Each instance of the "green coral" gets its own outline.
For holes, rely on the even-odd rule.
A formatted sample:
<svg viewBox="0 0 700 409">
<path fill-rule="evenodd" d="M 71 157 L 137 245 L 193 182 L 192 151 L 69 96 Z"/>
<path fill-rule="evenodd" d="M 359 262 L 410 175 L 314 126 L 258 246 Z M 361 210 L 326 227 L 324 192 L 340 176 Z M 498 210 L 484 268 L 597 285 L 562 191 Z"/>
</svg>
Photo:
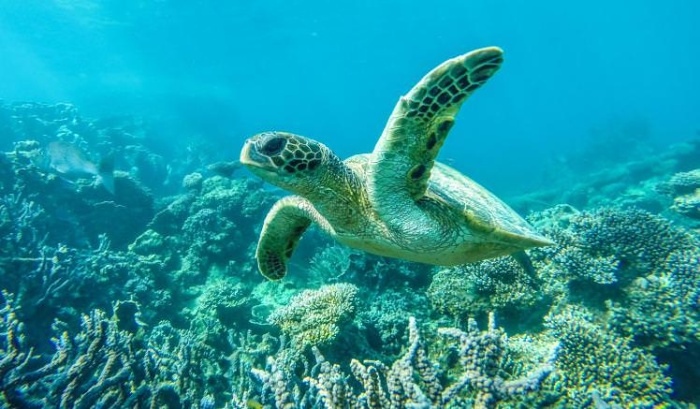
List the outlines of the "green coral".
<svg viewBox="0 0 700 409">
<path fill-rule="evenodd" d="M 558 374 L 555 384 L 547 387 L 564 393 L 559 402 L 563 407 L 592 407 L 592 396 L 597 392 L 606 403 L 620 405 L 624 407 L 650 407 L 670 402 L 671 380 L 663 373 L 667 368 L 663 365 L 658 364 L 652 355 L 633 345 L 631 338 L 618 336 L 595 322 L 593 316 L 584 308 L 571 305 L 558 314 L 550 314 L 545 320 L 545 325 L 550 331 L 552 336 L 559 341 L 558 357 L 555 363 Z"/>
<path fill-rule="evenodd" d="M 689 249 L 697 245 L 692 236 L 682 229 L 672 225 L 668 220 L 643 210 L 635 209 L 602 208 L 587 212 L 583 212 L 575 218 L 571 228 L 573 234 L 577 236 L 578 245 L 586 249 L 590 253 L 597 256 L 607 256 L 614 255 L 623 263 L 635 272 L 646 271 L 662 265 L 670 253 L 678 249 Z"/>
<path fill-rule="evenodd" d="M 295 296 L 290 300 L 289 305 L 279 308 L 270 315 L 269 321 L 280 328 L 282 332 L 290 337 L 293 346 L 299 350 L 303 350 L 307 347 L 331 343 L 340 333 L 342 325 L 352 320 L 355 312 L 356 296 L 358 289 L 355 285 L 344 283 L 324 286 L 317 290 L 306 290 Z"/>
<path fill-rule="evenodd" d="M 571 301 L 572 289 L 576 289 L 578 298 L 594 302 L 613 296 L 616 288 L 624 288 L 634 281 L 664 267 L 669 256 L 672 252 L 696 248 L 697 241 L 690 232 L 646 211 L 636 209 L 604 208 L 580 212 L 570 207 L 560 206 L 530 219 L 557 245 L 530 250 L 538 274 L 543 280 L 544 291 L 554 297 L 560 304 Z"/>
<path fill-rule="evenodd" d="M 625 299 L 621 302 L 610 301 L 608 305 L 611 311 L 610 321 L 613 326 L 625 334 L 632 335 L 641 343 L 655 347 L 680 347 L 685 344 L 700 343 L 700 249 L 696 248 L 691 250 L 677 250 L 669 255 L 664 265 L 646 277 L 639 278 L 625 289 Z"/>
<path fill-rule="evenodd" d="M 434 277 L 428 289 L 427 294 L 433 306 L 438 312 L 446 314 L 456 318 L 472 315 L 484 314 L 494 309 L 509 309 L 524 310 L 532 307 L 540 300 L 542 295 L 534 278 L 527 274 L 523 268 L 513 258 L 506 257 L 440 270 Z"/>
</svg>

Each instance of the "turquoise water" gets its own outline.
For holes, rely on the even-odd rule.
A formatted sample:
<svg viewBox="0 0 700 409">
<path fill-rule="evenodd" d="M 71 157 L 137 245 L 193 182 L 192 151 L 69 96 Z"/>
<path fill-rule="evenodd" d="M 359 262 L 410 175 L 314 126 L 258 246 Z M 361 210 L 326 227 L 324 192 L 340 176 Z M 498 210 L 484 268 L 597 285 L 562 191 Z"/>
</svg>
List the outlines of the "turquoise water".
<svg viewBox="0 0 700 409">
<path fill-rule="evenodd" d="M 371 150 L 394 104 L 423 74 L 443 60 L 483 46 L 498 45 L 506 51 L 506 63 L 498 76 L 466 105 L 441 157 L 499 192 L 523 191 L 534 186 L 552 160 L 586 148 L 593 129 L 610 127 L 611 122 L 633 122 L 649 128 L 649 139 L 660 144 L 692 138 L 697 130 L 700 59 L 694 50 L 700 38 L 697 22 L 700 7 L 695 1 L 625 3 L 598 0 L 573 5 L 559 2 L 499 1 L 445 1 L 430 5 L 423 2 L 389 1 L 383 2 L 269 1 L 265 2 L 103 1 L 6 1 L 0 14 L 1 31 L 0 94 L 5 100 L 72 101 L 88 115 L 142 112 L 158 114 L 208 140 L 215 140 L 233 158 L 245 137 L 266 129 L 290 130 L 326 142 L 342 157 Z"/>
<path fill-rule="evenodd" d="M 195 1 L 3 0 L 0 11 L 0 407 L 239 408 L 695 408 L 700 402 L 700 219 L 700 52 L 700 3 L 693 1 L 654 2 L 396 1 Z M 338 243 L 298 213 L 289 216 L 296 228 L 285 230 L 268 212 L 288 192 L 273 186 L 269 172 L 251 172 L 237 160 L 248 138 L 266 130 L 289 131 L 323 142 L 341 158 L 372 151 L 398 99 L 440 62 L 488 45 L 505 50 L 503 68 L 465 103 L 438 158 L 488 188 L 554 244 L 459 266 L 436 266 L 373 255 Z M 362 186 L 338 191 L 314 178 L 297 201 L 331 231 L 357 233 L 371 240 L 383 235 L 414 258 L 426 251 L 426 236 L 408 243 L 407 235 L 442 229 L 427 238 L 439 241 L 457 229 L 438 211 L 427 225 L 415 221 L 451 194 L 437 190 L 414 202 L 396 190 L 394 212 L 374 202 L 345 219 L 353 200 L 329 211 L 339 201 L 355 198 Z M 520 219 L 480 196 L 475 205 L 452 195 L 452 208 L 463 210 L 469 234 L 486 241 L 483 252 L 505 245 L 488 235 Z M 293 143 L 270 134 L 248 144 L 245 165 L 278 161 Z M 284 263 L 288 273 L 276 282 L 261 276 L 260 261 Z M 407 184 L 425 174 L 421 163 L 404 169 Z M 378 220 L 373 229 L 362 230 L 363 213 Z M 259 246 L 260 234 L 278 237 Z M 307 160 L 322 148 L 304 150 Z"/>
</svg>

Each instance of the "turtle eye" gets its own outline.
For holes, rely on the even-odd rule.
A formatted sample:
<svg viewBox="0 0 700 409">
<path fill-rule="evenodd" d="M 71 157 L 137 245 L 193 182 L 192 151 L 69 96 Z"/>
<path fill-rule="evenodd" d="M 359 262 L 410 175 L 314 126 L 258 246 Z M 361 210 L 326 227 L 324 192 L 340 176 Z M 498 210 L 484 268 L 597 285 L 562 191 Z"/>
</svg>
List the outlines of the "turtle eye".
<svg viewBox="0 0 700 409">
<path fill-rule="evenodd" d="M 286 145 L 286 139 L 281 137 L 273 137 L 265 142 L 260 149 L 260 152 L 268 156 L 272 156 L 278 154 L 283 150 Z"/>
</svg>

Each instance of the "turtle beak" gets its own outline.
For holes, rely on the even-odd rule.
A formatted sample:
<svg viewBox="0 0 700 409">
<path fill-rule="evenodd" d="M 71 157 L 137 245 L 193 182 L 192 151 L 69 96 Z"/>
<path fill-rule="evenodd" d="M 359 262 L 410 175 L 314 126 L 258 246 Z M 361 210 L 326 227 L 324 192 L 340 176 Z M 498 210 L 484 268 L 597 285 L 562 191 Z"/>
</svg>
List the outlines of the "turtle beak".
<svg viewBox="0 0 700 409">
<path fill-rule="evenodd" d="M 250 158 L 250 153 L 252 142 L 251 144 L 251 139 L 247 139 L 245 142 L 243 147 L 240 153 L 240 155 L 239 159 L 242 164 L 246 165 L 250 165 L 252 164 Z"/>
<path fill-rule="evenodd" d="M 257 151 L 256 144 L 254 139 L 247 139 L 240 153 L 240 163 L 244 165 L 256 174 L 257 174 L 265 179 L 266 174 L 277 174 L 276 168 L 269 157 L 262 155 Z"/>
</svg>

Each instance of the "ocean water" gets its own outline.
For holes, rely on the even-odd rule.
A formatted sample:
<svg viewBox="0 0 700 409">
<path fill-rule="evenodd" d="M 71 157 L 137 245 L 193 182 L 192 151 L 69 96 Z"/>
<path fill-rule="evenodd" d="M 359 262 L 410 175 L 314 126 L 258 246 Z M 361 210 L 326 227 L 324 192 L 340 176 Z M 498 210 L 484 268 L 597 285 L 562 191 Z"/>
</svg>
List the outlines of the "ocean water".
<svg viewBox="0 0 700 409">
<path fill-rule="evenodd" d="M 0 407 L 427 407 L 695 407 L 700 401 L 700 249 L 700 52 L 700 3 L 693 1 L 586 2 L 464 1 L 194 1 L 4 0 L 0 7 L 0 277 L 3 299 L 0 321 Z M 306 233 L 288 263 L 288 275 L 270 283 L 258 271 L 255 251 L 267 212 L 286 191 L 268 184 L 236 162 L 247 138 L 267 130 L 289 131 L 322 142 L 341 158 L 372 151 L 398 99 L 434 67 L 448 59 L 485 46 L 502 47 L 505 61 L 499 72 L 465 102 L 438 158 L 495 193 L 556 245 L 528 250 L 527 260 L 504 257 L 458 267 L 432 266 L 372 255 L 336 243 L 317 228 Z"/>
<path fill-rule="evenodd" d="M 579 5 L 551 2 L 503 1 L 499 2 L 447 1 L 435 5 L 407 2 L 295 2 L 63 1 L 9 1 L 3 5 L 0 73 L 4 79 L 0 93 L 5 100 L 72 101 L 88 115 L 143 112 L 161 115 L 184 129 L 218 142 L 232 158 L 246 137 L 267 129 L 289 130 L 326 142 L 342 157 L 371 150 L 397 98 L 440 61 L 483 46 L 496 45 L 505 49 L 506 63 L 498 76 L 466 105 L 441 157 L 497 191 L 509 192 L 521 186 L 530 188 L 552 159 L 585 149 L 593 131 L 611 126 L 610 122 L 639 123 L 648 128 L 650 140 L 662 144 L 692 138 L 698 130 L 697 119 L 700 59 L 693 51 L 700 37 L 695 18 L 700 14 L 696 1 L 679 1 L 666 4 L 650 1 L 628 3 L 595 1 Z"/>
</svg>

